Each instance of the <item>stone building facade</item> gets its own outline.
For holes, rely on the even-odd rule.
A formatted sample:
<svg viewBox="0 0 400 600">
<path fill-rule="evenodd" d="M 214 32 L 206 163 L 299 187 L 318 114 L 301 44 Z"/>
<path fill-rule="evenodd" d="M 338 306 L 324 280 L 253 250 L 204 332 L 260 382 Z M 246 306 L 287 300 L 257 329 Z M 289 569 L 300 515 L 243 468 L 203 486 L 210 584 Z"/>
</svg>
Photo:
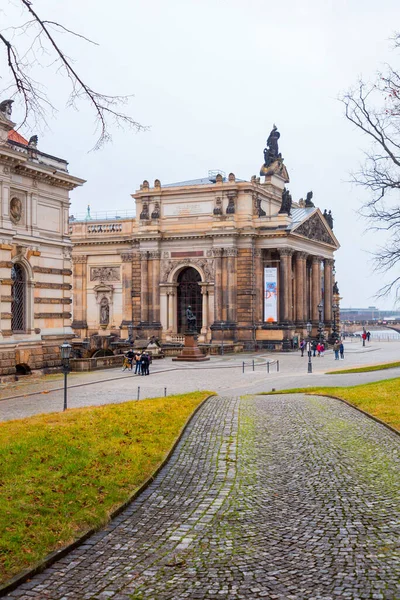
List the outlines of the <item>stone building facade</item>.
<svg viewBox="0 0 400 600">
<path fill-rule="evenodd" d="M 152 187 L 145 180 L 133 197 L 136 205 L 136 218 L 108 220 L 72 220 L 70 228 L 73 245 L 74 314 L 72 327 L 81 341 L 95 335 L 127 338 L 127 327 L 132 325 L 135 337 L 157 336 L 165 342 L 172 341 L 185 331 L 185 310 L 189 304 L 196 316 L 200 343 L 215 345 L 231 343 L 246 348 L 263 347 L 290 348 L 294 336 L 305 336 L 307 322 L 311 321 L 316 336 L 321 316 L 326 334 L 331 331 L 332 317 L 334 253 L 339 246 L 331 227 L 332 217 L 315 207 L 310 192 L 305 201 L 293 202 L 285 186 L 289 181 L 287 170 L 276 148 L 272 148 L 261 170 L 261 177 L 253 177 L 248 181 L 238 180 L 232 172 L 227 178 L 223 173 L 210 172 L 208 178 L 165 185 L 157 179 Z"/>
<path fill-rule="evenodd" d="M 33 135 L 29 142 L 14 130 L 15 124 L 11 120 L 12 101 L 5 101 L 0 104 L 0 200 L 1 204 L 0 221 L 0 375 L 10 375 L 28 372 L 32 369 L 50 369 L 60 365 L 59 346 L 66 338 L 74 336 L 71 329 L 71 274 L 71 244 L 68 227 L 69 211 L 69 191 L 85 182 L 69 174 L 66 161 L 44 153 L 37 148 L 37 137 Z"/>
</svg>

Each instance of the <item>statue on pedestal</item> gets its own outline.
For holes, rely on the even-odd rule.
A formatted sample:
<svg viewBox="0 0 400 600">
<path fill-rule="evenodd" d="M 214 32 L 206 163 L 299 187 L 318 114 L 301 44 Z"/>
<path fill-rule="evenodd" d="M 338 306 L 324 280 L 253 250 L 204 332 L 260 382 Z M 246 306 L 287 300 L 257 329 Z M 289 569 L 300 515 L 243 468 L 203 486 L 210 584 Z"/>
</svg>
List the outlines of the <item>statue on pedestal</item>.
<svg viewBox="0 0 400 600">
<path fill-rule="evenodd" d="M 196 332 L 196 317 L 192 311 L 190 305 L 189 305 L 186 310 L 187 331 L 190 332 Z"/>
</svg>

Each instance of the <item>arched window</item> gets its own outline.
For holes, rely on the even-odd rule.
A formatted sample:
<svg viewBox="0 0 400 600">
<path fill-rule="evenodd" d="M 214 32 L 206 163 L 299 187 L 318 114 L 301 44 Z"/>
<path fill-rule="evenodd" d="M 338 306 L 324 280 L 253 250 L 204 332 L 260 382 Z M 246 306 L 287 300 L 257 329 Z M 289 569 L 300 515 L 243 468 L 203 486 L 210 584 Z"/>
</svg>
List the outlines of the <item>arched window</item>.
<svg viewBox="0 0 400 600">
<path fill-rule="evenodd" d="M 12 319 L 12 332 L 24 332 L 26 325 L 26 276 L 24 268 L 20 264 L 16 263 L 12 268 L 11 273 L 11 278 L 13 282 L 12 287 L 12 301 L 11 305 Z"/>
</svg>

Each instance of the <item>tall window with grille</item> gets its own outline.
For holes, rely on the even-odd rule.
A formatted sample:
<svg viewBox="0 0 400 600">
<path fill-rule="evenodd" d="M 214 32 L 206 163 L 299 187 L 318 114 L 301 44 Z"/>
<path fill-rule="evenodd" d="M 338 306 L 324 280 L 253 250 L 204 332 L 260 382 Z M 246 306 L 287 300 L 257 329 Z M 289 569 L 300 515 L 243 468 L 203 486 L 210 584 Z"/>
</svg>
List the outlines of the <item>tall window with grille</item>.
<svg viewBox="0 0 400 600">
<path fill-rule="evenodd" d="M 12 287 L 12 303 L 11 307 L 12 317 L 12 331 L 17 332 L 25 332 L 26 310 L 26 277 L 24 268 L 20 264 L 16 263 L 12 268 L 11 273 L 11 278 L 13 282 Z"/>
</svg>

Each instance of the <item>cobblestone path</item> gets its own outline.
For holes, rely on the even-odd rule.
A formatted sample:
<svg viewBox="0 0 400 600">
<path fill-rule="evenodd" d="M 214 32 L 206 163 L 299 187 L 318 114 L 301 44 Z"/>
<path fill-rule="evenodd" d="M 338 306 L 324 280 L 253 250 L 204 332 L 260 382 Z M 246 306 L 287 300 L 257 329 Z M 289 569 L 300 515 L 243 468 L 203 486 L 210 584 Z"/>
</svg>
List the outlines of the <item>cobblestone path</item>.
<svg viewBox="0 0 400 600">
<path fill-rule="evenodd" d="M 116 600 L 229 598 L 294 600 L 367 599 L 400 599 L 400 438 L 346 405 L 330 399 L 297 395 L 211 399 L 198 413 L 170 462 L 144 494 L 106 528 L 69 555 L 13 592 L 7 597 L 61 600 L 112 599 Z"/>
</svg>

